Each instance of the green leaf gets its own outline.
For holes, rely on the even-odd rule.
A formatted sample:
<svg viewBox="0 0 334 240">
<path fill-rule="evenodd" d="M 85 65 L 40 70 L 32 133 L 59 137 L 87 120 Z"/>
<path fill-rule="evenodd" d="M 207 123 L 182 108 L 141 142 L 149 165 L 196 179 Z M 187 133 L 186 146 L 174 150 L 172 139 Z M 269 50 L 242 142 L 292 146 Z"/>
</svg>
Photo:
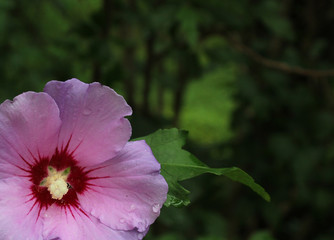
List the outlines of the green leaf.
<svg viewBox="0 0 334 240">
<path fill-rule="evenodd" d="M 154 155 L 161 165 L 161 173 L 165 178 L 168 184 L 169 188 L 167 200 L 164 206 L 187 206 L 190 202 L 188 197 L 189 191 L 182 187 L 178 182 L 184 180 L 192 178 L 205 173 L 211 173 L 219 176 L 223 175 L 235 181 L 242 183 L 250 188 L 257 193 L 267 201 L 270 201 L 270 196 L 263 188 L 254 181 L 252 177 L 242 170 L 236 167 L 226 168 L 211 168 L 199 160 L 192 154 L 182 148 L 185 143 L 187 135 L 186 131 L 179 130 L 174 128 L 174 129 L 159 130 L 149 135 L 136 140 L 144 139 L 151 148 Z"/>
</svg>

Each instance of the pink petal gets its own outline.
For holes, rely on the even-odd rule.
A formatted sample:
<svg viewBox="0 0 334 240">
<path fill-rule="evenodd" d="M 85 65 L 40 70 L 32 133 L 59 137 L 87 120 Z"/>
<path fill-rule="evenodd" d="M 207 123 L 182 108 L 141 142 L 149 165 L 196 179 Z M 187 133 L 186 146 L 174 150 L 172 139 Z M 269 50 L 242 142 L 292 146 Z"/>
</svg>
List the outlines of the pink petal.
<svg viewBox="0 0 334 240">
<path fill-rule="evenodd" d="M 60 132 L 59 143 L 60 147 L 66 145 L 69 141 L 69 151 L 75 150 L 74 157 L 83 165 L 91 165 L 100 163 L 113 157 L 120 151 L 131 136 L 131 127 L 129 121 L 123 117 L 131 115 L 132 111 L 125 101 L 124 98 L 111 89 L 98 83 L 86 84 L 76 79 L 72 79 L 65 82 L 53 81 L 49 82 L 44 89 L 48 94 L 54 98 L 60 110 L 60 115 L 62 122 L 62 127 Z"/>
<path fill-rule="evenodd" d="M 90 170 L 88 174 L 92 179 L 90 188 L 82 194 L 78 196 L 81 207 L 96 217 L 103 223 L 112 228 L 122 230 L 128 230 L 137 229 L 141 232 L 145 231 L 155 220 L 159 216 L 161 208 L 166 199 L 168 188 L 167 184 L 163 177 L 159 174 L 160 169 L 160 165 L 154 157 L 148 145 L 144 141 L 128 142 L 121 152 L 114 158 Z"/>
<path fill-rule="evenodd" d="M 54 152 L 57 145 L 58 134 L 61 122 L 59 116 L 59 110 L 54 100 L 48 94 L 44 93 L 26 92 L 14 98 L 14 101 L 6 101 L 0 105 L 0 178 L 21 174 L 23 173 L 22 169 L 27 169 L 30 164 L 34 163 L 39 156 L 46 157 L 50 157 Z"/>
<path fill-rule="evenodd" d="M 99 220 L 92 216 L 85 214 L 79 210 L 71 208 L 72 209 L 59 208 L 58 206 L 52 205 L 47 211 L 45 215 L 44 222 L 44 230 L 43 234 L 46 240 L 47 239 L 76 240 L 76 239 L 85 240 L 135 240 L 142 239 L 142 235 L 136 231 L 120 231 L 114 230 L 101 223 Z"/>
<path fill-rule="evenodd" d="M 41 218 L 38 218 L 39 214 L 39 207 L 33 207 L 35 201 L 31 200 L 30 190 L 30 186 L 29 182 L 21 178 L 14 177 L 0 180 L 0 239 L 31 240 L 43 240 L 42 234 L 42 230 L 43 226 Z"/>
</svg>

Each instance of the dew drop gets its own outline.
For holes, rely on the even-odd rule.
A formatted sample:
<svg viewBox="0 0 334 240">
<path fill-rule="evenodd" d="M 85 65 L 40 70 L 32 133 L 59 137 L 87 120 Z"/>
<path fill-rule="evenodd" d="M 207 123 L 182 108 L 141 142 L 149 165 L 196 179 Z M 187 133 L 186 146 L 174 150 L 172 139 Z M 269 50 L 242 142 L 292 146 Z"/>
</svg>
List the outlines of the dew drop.
<svg viewBox="0 0 334 240">
<path fill-rule="evenodd" d="M 122 217 L 119 221 L 121 222 L 119 223 L 124 223 L 125 221 L 124 217 L 123 219 Z"/>
<path fill-rule="evenodd" d="M 143 239 L 144 235 L 141 233 L 138 234 L 138 238 L 139 240 Z"/>
<path fill-rule="evenodd" d="M 160 210 L 160 204 L 154 204 L 152 208 L 152 209 L 154 213 L 158 213 Z"/>
<path fill-rule="evenodd" d="M 87 115 L 86 116 L 91 114 L 92 112 L 92 110 L 88 108 L 85 108 L 83 112 L 83 115 Z"/>
<path fill-rule="evenodd" d="M 134 211 L 136 208 L 137 207 L 133 204 L 131 204 L 130 209 L 130 211 Z"/>
</svg>

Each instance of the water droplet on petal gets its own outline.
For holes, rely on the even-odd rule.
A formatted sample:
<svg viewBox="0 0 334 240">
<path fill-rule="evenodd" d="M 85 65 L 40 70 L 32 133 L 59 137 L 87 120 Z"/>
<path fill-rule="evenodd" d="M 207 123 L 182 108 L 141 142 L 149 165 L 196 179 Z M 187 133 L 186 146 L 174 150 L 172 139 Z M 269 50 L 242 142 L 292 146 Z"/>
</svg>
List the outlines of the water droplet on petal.
<svg viewBox="0 0 334 240">
<path fill-rule="evenodd" d="M 91 114 L 92 112 L 92 110 L 88 108 L 85 108 L 83 112 L 83 115 L 87 115 L 86 116 Z"/>
<path fill-rule="evenodd" d="M 160 210 L 160 204 L 154 204 L 152 208 L 152 209 L 154 213 L 158 213 Z"/>
<path fill-rule="evenodd" d="M 134 211 L 136 208 L 137 207 L 133 204 L 131 204 L 130 209 L 130 211 Z"/>
<path fill-rule="evenodd" d="M 138 234 L 138 238 L 139 240 L 143 239 L 144 235 L 141 233 Z"/>
<path fill-rule="evenodd" d="M 122 217 L 119 221 L 121 222 L 119 223 L 124 223 L 125 221 L 124 217 L 123 219 Z"/>
</svg>

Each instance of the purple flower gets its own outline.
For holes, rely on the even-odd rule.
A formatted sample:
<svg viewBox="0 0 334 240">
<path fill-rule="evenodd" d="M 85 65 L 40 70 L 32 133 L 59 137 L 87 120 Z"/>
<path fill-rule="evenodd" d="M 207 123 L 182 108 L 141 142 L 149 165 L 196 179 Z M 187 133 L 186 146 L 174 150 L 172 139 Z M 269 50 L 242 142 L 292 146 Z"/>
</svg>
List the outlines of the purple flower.
<svg viewBox="0 0 334 240">
<path fill-rule="evenodd" d="M 72 79 L 65 82 L 51 81 L 46 85 L 43 93 L 27 92 L 18 96 L 12 101 L 6 101 L 0 105 L 0 240 L 45 240 L 49 239 L 74 240 L 133 240 L 142 239 L 159 214 L 167 195 L 167 183 L 160 174 L 160 165 L 154 157 L 148 145 L 143 141 L 128 142 L 131 134 L 131 127 L 129 121 L 123 117 L 131 115 L 132 111 L 123 98 L 111 89 L 98 83 L 86 84 L 76 79 Z"/>
</svg>

